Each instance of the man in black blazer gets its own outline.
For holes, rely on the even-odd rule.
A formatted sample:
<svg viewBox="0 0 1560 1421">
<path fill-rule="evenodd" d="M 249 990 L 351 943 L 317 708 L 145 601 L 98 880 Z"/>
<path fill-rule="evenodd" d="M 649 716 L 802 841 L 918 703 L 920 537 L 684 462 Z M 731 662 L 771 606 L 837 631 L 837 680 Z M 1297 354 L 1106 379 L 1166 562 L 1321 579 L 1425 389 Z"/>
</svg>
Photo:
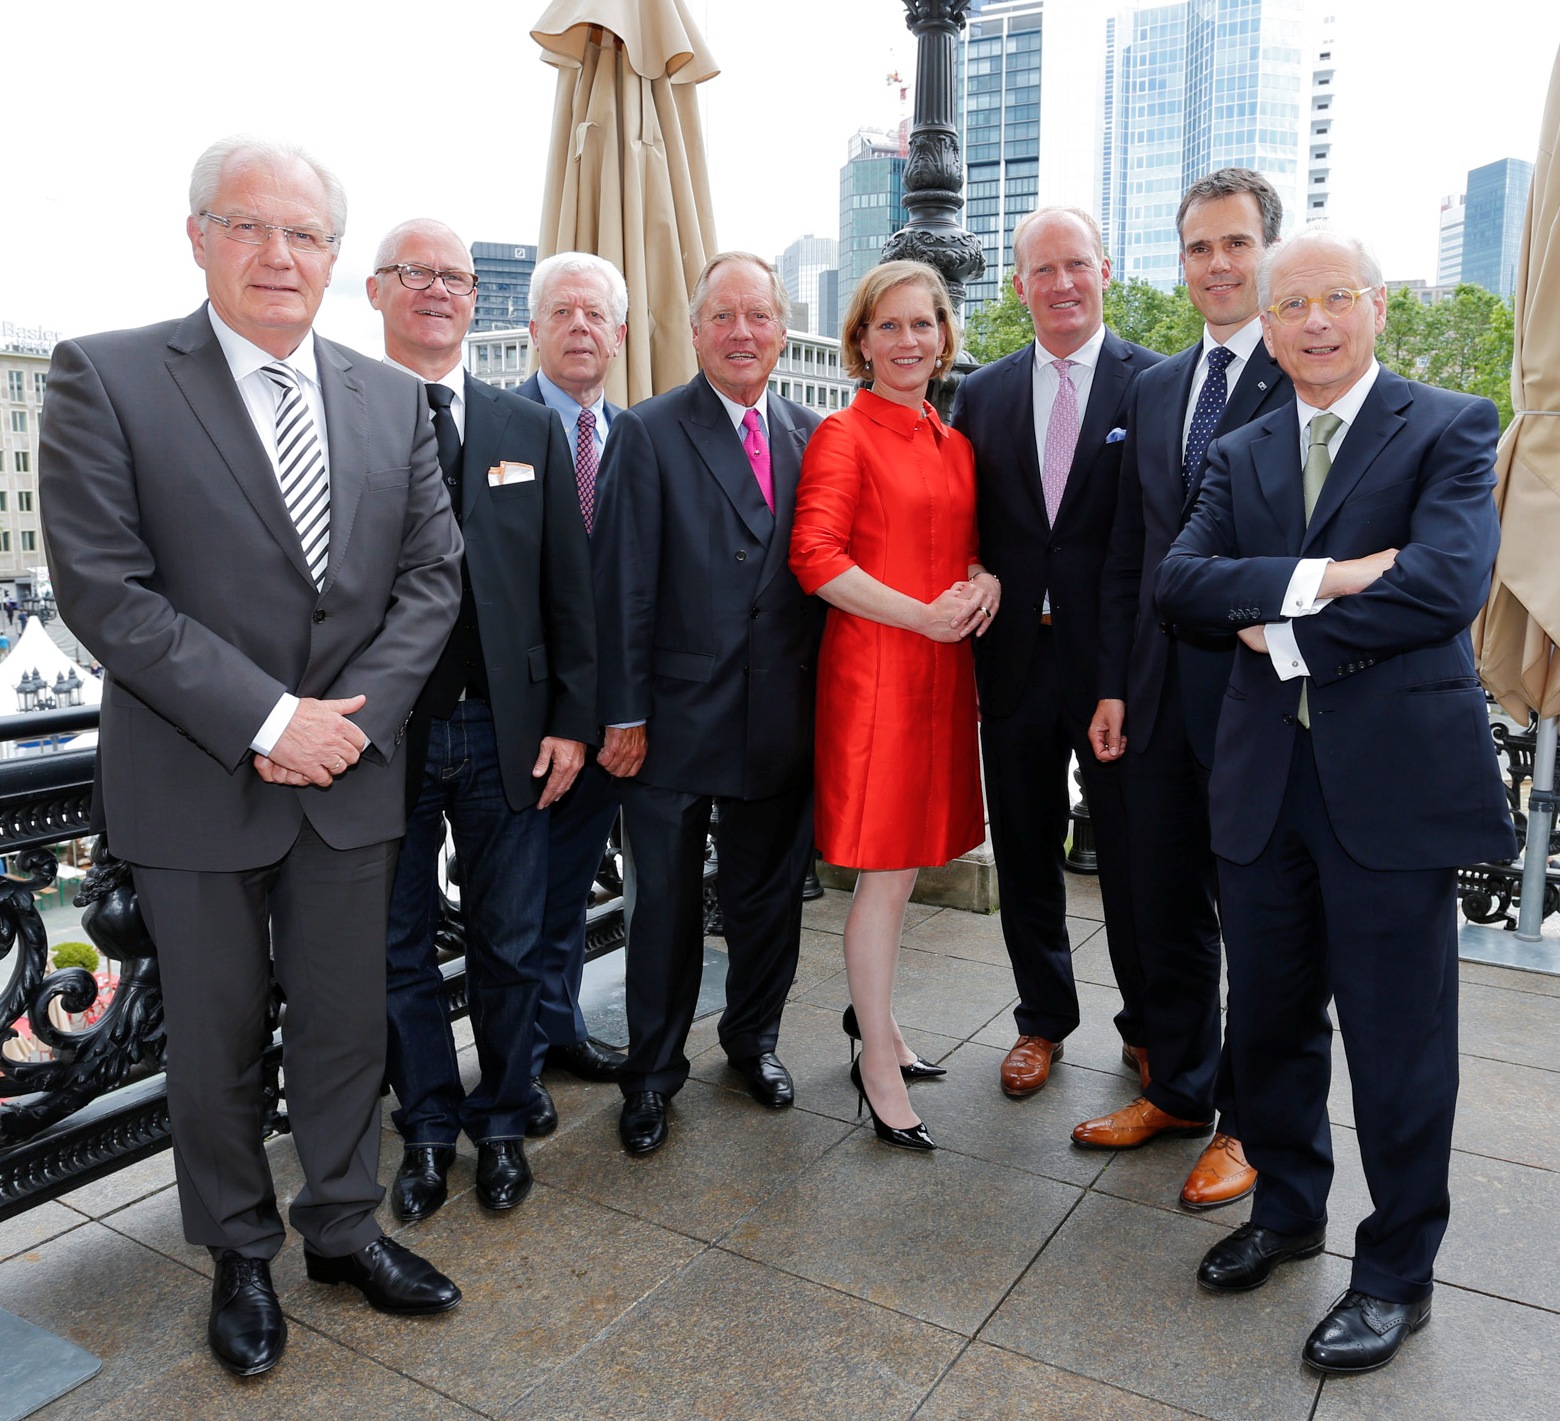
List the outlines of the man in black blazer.
<svg viewBox="0 0 1560 1421">
<path fill-rule="evenodd" d="M 284 1034 L 287 1105 L 304 1181 L 289 1209 L 311 1279 L 354 1284 L 381 1311 L 428 1314 L 455 1306 L 461 1294 L 450 1281 L 383 1234 L 375 1218 L 385 1037 L 385 911 L 404 811 L 403 764 L 396 754 L 412 704 L 454 616 L 461 548 L 415 382 L 311 332 L 345 226 L 345 196 L 336 178 L 298 148 L 233 138 L 209 147 L 192 172 L 187 230 L 210 300 L 184 320 L 61 343 L 54 352 L 39 460 L 43 526 L 59 609 L 108 671 L 101 720 L 99 810 L 114 852 L 132 865 L 139 904 L 157 948 L 168 1039 L 167 1092 L 185 1237 L 214 1254 L 209 1343 L 222 1366 L 242 1376 L 267 1371 L 281 1355 L 287 1332 L 267 1268 L 286 1237 L 265 1153 L 261 1060 L 270 1040 L 266 998 L 272 969 L 287 999 Z"/>
<path fill-rule="evenodd" d="M 1243 1155 L 1226 1063 L 1221 1055 L 1220 952 L 1215 863 L 1208 841 L 1207 783 L 1217 720 L 1234 655 L 1233 633 L 1175 636 L 1153 608 L 1154 575 L 1197 500 L 1208 442 L 1291 398 L 1289 380 L 1262 343 L 1255 274 L 1262 253 L 1279 239 L 1283 204 L 1269 182 L 1254 170 L 1227 167 L 1200 179 L 1184 194 L 1177 220 L 1187 292 L 1206 322 L 1203 339 L 1143 374 L 1133 387 L 1126 423 L 1120 494 L 1101 592 L 1101 697 L 1089 734 L 1097 757 L 1107 763 L 1127 755 L 1125 785 L 1132 825 L 1131 882 L 1138 946 L 1144 974 L 1144 1040 L 1151 1079 L 1131 1105 L 1074 1129 L 1074 1141 L 1095 1148 L 1133 1148 L 1219 1118 L 1217 1132 L 1186 1179 L 1180 1201 L 1194 1210 L 1221 1206 L 1250 1194 L 1256 1175 Z"/>
<path fill-rule="evenodd" d="M 619 805 L 618 781 L 599 767 L 594 750 L 587 747 L 586 760 L 572 788 L 552 806 L 549 835 L 547 895 L 538 956 L 541 990 L 532 1063 L 543 1118 L 533 1116 L 532 1133 L 558 1118 L 540 1078 L 544 1064 L 558 1066 L 585 1080 L 616 1081 L 625 1057 L 589 1036 L 579 1002 L 586 945 L 586 919 L 591 891 Z M 610 362 L 619 354 L 626 331 L 628 293 L 622 276 L 610 262 L 587 252 L 560 252 L 541 261 L 532 274 L 530 335 L 536 370 L 517 393 L 558 413 L 572 449 L 577 495 L 588 536 L 593 532 L 598 472 L 606 438 L 621 409 L 605 400 L 604 387 Z"/>
<path fill-rule="evenodd" d="M 1350 1286 L 1306 1341 L 1303 1360 L 1322 1373 L 1353 1373 L 1382 1367 L 1430 1316 L 1433 1264 L 1450 1212 L 1448 1177 L 1457 1081 L 1457 864 L 1512 857 L 1516 847 L 1467 629 L 1486 597 L 1500 529 L 1491 491 L 1499 420 L 1491 402 L 1410 382 L 1378 366 L 1373 352 L 1387 315 L 1380 268 L 1356 240 L 1312 227 L 1267 254 L 1258 272 L 1265 342 L 1292 380 L 1295 398 L 1213 443 L 1197 508 L 1158 571 L 1159 610 L 1179 628 L 1237 630 L 1239 647 L 1218 727 L 1209 798 L 1230 984 L 1229 1047 L 1243 1142 L 1258 1175 L 1250 1221 L 1206 1254 L 1197 1278 L 1210 1291 L 1244 1291 L 1263 1284 L 1278 1264 L 1322 1251 L 1332 1164 L 1328 1111 L 1333 1001 L 1347 1054 L 1358 1143 L 1373 1209 L 1356 1230 Z"/>
<path fill-rule="evenodd" d="M 1132 918 L 1121 766 L 1096 760 L 1087 731 L 1099 696 L 1099 585 L 1117 497 L 1128 390 L 1134 377 L 1162 357 L 1118 338 L 1103 326 L 1102 295 L 1111 275 L 1096 222 L 1079 208 L 1043 208 L 1024 217 L 1014 234 L 1014 288 L 1032 316 L 1037 340 L 1023 350 L 973 373 L 959 388 L 950 418 L 975 446 L 981 562 L 1004 583 L 1002 614 L 976 646 L 988 815 L 999 880 L 1003 929 L 1018 988 L 1017 1041 L 1001 1065 L 1001 1089 L 1015 1099 L 1039 1091 L 1079 1016 L 1065 916 L 1064 848 L 1069 822 L 1071 757 L 1078 755 L 1094 830 L 1111 958 L 1124 1006 L 1116 1019 L 1127 1063 L 1142 1071 L 1142 985 Z"/>
<path fill-rule="evenodd" d="M 485 1208 L 504 1211 L 522 1202 L 533 1184 L 522 1142 L 535 1114 L 533 1040 L 540 979 L 537 958 L 546 891 L 549 806 L 569 789 L 596 734 L 594 628 L 587 545 L 567 441 L 555 414 L 472 378 L 461 369 L 462 344 L 476 305 L 470 251 L 447 226 L 420 218 L 393 229 L 381 243 L 367 295 L 383 318 L 387 358 L 426 383 L 427 421 L 437 440 L 445 481 L 465 538 L 458 617 L 416 706 L 410 739 L 407 830 L 395 876 L 388 939 L 390 1043 L 388 1077 L 400 1104 L 393 1117 L 406 1144 L 391 1199 L 401 1219 L 424 1219 L 443 1204 L 459 1131 L 477 1144 L 476 1196 Z M 438 870 L 447 819 L 454 837 L 465 935 L 468 995 L 481 1078 L 469 1094 L 463 1088 L 433 939 L 439 910 Z"/>
<path fill-rule="evenodd" d="M 788 566 L 788 549 L 802 450 L 819 417 L 765 388 L 785 340 L 789 301 L 775 271 L 760 257 L 736 252 L 715 255 L 704 269 L 690 301 L 693 340 L 703 371 L 686 385 L 620 414 L 606 449 L 592 550 L 599 619 L 602 717 L 607 727 L 599 763 L 622 782 L 624 824 L 639 883 L 627 950 L 628 1060 L 619 1083 L 626 1098 L 619 1131 L 629 1153 L 645 1154 L 665 1142 L 667 1103 L 687 1079 L 686 1037 L 694 1015 L 702 968 L 702 879 L 712 803 L 717 807 L 718 888 L 728 949 L 727 1004 L 719 1026 L 721 1045 L 757 1100 L 776 1109 L 793 1104 L 793 1082 L 775 1054 L 780 1018 L 798 957 L 803 880 L 810 860 L 815 670 L 823 606 L 803 594 Z"/>
</svg>

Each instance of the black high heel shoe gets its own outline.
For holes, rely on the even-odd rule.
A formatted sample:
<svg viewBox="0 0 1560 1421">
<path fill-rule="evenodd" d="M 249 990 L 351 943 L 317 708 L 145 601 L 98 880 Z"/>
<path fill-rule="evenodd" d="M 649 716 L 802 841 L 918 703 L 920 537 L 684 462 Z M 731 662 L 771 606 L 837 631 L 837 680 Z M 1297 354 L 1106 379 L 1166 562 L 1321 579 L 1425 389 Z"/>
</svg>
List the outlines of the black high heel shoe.
<svg viewBox="0 0 1560 1421">
<path fill-rule="evenodd" d="M 850 1077 L 858 1092 L 858 1118 L 864 1104 L 869 1114 L 877 1137 L 882 1142 L 891 1146 L 920 1151 L 930 1151 L 938 1148 L 922 1123 L 906 1129 L 891 1127 L 878 1118 L 870 1100 L 866 1095 L 862 1079 L 859 1060 L 853 1060 L 850 1071 Z"/>
<path fill-rule="evenodd" d="M 910 1065 L 901 1064 L 899 1068 L 902 1077 L 907 1084 L 937 1078 L 948 1074 L 947 1068 L 932 1064 L 918 1057 Z M 860 1034 L 855 1010 L 853 1004 L 845 1008 L 842 1018 L 842 1025 L 845 1032 L 853 1041 L 860 1041 Z M 851 1057 L 853 1064 L 856 1058 L 856 1051 L 853 1045 Z"/>
</svg>

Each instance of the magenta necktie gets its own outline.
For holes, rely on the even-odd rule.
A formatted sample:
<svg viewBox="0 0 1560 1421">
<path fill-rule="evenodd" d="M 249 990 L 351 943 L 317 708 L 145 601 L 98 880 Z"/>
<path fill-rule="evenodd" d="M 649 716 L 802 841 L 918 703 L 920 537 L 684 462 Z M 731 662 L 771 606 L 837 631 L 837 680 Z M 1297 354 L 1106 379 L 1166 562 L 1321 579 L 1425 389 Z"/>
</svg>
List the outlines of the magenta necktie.
<svg viewBox="0 0 1560 1421">
<path fill-rule="evenodd" d="M 743 416 L 742 423 L 744 429 L 743 446 L 753 466 L 753 471 L 761 492 L 770 511 L 774 511 L 774 498 L 771 462 L 769 450 L 763 435 L 760 418 L 756 409 L 749 408 Z"/>
<path fill-rule="evenodd" d="M 594 434 L 597 419 L 592 410 L 582 408 L 578 417 L 576 447 L 574 456 L 577 487 L 582 515 L 587 535 L 592 534 L 598 463 Z"/>
<path fill-rule="evenodd" d="M 1068 373 L 1075 363 L 1065 359 L 1051 361 L 1058 374 L 1058 388 L 1053 404 L 1047 429 L 1042 470 L 1042 484 L 1048 520 L 1054 528 L 1076 446 L 1079 429 L 1077 393 Z"/>
</svg>

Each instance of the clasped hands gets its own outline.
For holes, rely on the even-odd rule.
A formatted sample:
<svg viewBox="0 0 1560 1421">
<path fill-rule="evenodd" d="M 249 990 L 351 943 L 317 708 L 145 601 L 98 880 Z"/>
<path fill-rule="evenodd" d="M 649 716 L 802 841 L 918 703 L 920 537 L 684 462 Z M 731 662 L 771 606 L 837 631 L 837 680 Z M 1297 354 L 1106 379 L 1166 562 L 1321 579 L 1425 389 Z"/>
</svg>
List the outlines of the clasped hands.
<svg viewBox="0 0 1560 1421">
<path fill-rule="evenodd" d="M 366 705 L 366 696 L 358 695 L 347 699 L 321 700 L 310 697 L 301 698 L 293 716 L 268 755 L 255 754 L 253 761 L 254 768 L 266 782 L 296 787 L 312 784 L 325 789 L 355 764 L 370 741 L 364 732 L 347 717 Z"/>
<path fill-rule="evenodd" d="M 985 634 L 997 612 L 1001 596 L 1000 582 L 988 573 L 977 573 L 974 578 L 957 582 L 926 605 L 926 617 L 922 632 L 932 640 L 945 643 L 957 642 L 972 634 L 979 637 Z"/>
</svg>

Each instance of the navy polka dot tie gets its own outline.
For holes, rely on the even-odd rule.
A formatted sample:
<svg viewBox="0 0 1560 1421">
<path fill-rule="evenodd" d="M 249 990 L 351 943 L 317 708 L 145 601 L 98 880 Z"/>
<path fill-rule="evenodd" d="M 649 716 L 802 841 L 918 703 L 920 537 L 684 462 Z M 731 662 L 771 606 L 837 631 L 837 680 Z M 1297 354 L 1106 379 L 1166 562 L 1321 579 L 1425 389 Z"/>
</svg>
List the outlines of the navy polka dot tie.
<svg viewBox="0 0 1560 1421">
<path fill-rule="evenodd" d="M 1208 445 L 1224 411 L 1227 399 L 1227 368 L 1235 357 L 1229 349 L 1221 345 L 1210 350 L 1207 357 L 1208 373 L 1200 391 L 1187 437 L 1182 473 L 1184 493 L 1189 494 L 1195 480 L 1200 473 Z"/>
</svg>

